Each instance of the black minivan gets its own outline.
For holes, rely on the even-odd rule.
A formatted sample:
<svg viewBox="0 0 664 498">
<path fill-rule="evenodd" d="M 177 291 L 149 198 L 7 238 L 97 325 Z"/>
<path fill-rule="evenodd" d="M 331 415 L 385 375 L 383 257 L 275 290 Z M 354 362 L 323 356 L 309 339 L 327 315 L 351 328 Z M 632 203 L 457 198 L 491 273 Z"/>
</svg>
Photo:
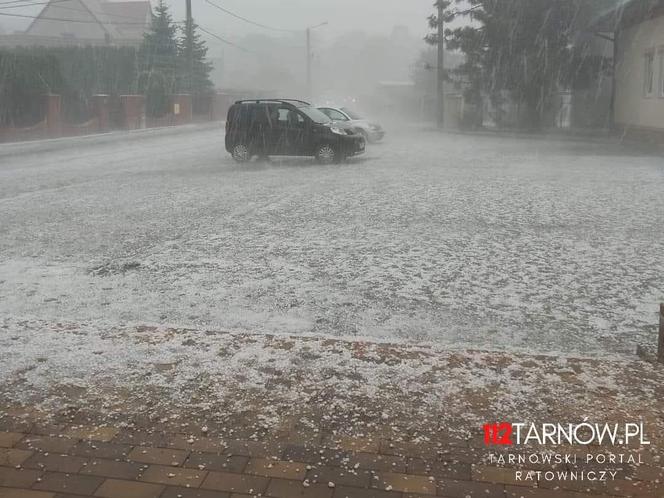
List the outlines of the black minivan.
<svg viewBox="0 0 664 498">
<path fill-rule="evenodd" d="M 350 156 L 361 154 L 366 150 L 364 137 L 348 127 L 334 123 L 329 117 L 305 101 L 285 99 L 259 99 L 238 101 L 229 108 L 226 124 L 225 148 L 237 162 L 247 162 L 255 155 L 265 157 L 272 155 L 301 156 L 314 156 L 319 162 L 326 163 L 339 162 Z"/>
</svg>

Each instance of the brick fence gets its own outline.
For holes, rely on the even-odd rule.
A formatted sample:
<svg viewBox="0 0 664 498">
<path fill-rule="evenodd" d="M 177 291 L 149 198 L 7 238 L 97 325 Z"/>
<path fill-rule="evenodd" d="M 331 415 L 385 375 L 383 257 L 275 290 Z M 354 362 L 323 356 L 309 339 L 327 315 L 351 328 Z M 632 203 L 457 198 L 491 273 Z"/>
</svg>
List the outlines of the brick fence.
<svg viewBox="0 0 664 498">
<path fill-rule="evenodd" d="M 43 112 L 41 120 L 32 126 L 26 127 L 0 127 L 0 143 L 51 138 L 86 135 L 116 130 L 133 130 L 153 127 L 185 125 L 194 122 L 219 121 L 224 119 L 227 111 L 233 100 L 230 95 L 219 93 L 203 102 L 197 101 L 197 108 L 204 111 L 194 114 L 193 96 L 186 94 L 171 95 L 170 112 L 158 118 L 146 117 L 145 100 L 144 95 L 123 95 L 115 98 L 108 95 L 93 95 L 91 108 L 92 117 L 84 123 L 68 123 L 64 118 L 62 96 L 52 94 L 44 95 L 42 105 Z"/>
</svg>

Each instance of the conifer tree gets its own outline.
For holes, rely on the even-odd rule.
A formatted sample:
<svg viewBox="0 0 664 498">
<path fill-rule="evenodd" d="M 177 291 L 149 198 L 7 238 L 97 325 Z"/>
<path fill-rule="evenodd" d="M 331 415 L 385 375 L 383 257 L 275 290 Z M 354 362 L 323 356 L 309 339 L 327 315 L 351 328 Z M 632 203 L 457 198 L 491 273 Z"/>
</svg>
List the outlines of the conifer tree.
<svg viewBox="0 0 664 498">
<path fill-rule="evenodd" d="M 153 13 L 150 30 L 145 34 L 139 51 L 140 69 L 139 88 L 146 96 L 146 110 L 150 116 L 159 116 L 168 112 L 169 102 L 169 95 L 177 91 L 177 79 L 178 42 L 176 37 L 177 29 L 172 20 L 168 7 L 163 0 L 160 0 Z"/>
</svg>

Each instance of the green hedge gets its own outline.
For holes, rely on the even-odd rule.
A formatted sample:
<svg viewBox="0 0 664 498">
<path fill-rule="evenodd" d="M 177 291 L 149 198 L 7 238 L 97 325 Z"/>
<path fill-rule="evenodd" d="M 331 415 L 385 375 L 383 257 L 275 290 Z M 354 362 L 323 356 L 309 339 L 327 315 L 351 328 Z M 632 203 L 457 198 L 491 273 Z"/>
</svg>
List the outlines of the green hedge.
<svg viewBox="0 0 664 498">
<path fill-rule="evenodd" d="M 43 115 L 42 96 L 47 93 L 58 94 L 62 96 L 64 119 L 72 123 L 82 122 L 91 117 L 91 96 L 97 94 L 107 94 L 113 96 L 136 93 L 138 89 L 137 51 L 133 48 L 119 47 L 61 47 L 55 48 L 33 47 L 20 47 L 22 48 L 0 50 L 0 126 L 27 126 L 38 122 Z"/>
</svg>

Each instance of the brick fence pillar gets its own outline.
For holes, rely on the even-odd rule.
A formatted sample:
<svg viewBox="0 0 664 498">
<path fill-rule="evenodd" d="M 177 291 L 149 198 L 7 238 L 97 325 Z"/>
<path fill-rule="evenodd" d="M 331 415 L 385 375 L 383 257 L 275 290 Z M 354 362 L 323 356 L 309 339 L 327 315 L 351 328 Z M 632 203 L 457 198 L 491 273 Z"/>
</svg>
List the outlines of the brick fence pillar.
<svg viewBox="0 0 664 498">
<path fill-rule="evenodd" d="M 174 116 L 174 124 L 179 125 L 191 123 L 193 119 L 193 113 L 192 96 L 188 94 L 177 94 L 172 96 L 172 106 L 171 111 Z"/>
<path fill-rule="evenodd" d="M 44 104 L 46 125 L 47 135 L 51 137 L 58 137 L 61 133 L 61 127 L 62 123 L 61 118 L 61 95 L 49 94 L 44 96 Z"/>
<path fill-rule="evenodd" d="M 95 115 L 98 120 L 98 129 L 100 132 L 107 131 L 110 127 L 110 100 L 108 95 L 102 94 L 93 95 L 93 102 L 95 113 Z"/>
<path fill-rule="evenodd" d="M 660 363 L 664 363 L 664 303 L 660 304 L 659 323 L 659 328 L 658 349 L 658 360 Z"/>
<path fill-rule="evenodd" d="M 120 97 L 122 113 L 122 127 L 129 130 L 142 129 L 146 127 L 145 97 L 142 95 L 124 95 Z"/>
</svg>

